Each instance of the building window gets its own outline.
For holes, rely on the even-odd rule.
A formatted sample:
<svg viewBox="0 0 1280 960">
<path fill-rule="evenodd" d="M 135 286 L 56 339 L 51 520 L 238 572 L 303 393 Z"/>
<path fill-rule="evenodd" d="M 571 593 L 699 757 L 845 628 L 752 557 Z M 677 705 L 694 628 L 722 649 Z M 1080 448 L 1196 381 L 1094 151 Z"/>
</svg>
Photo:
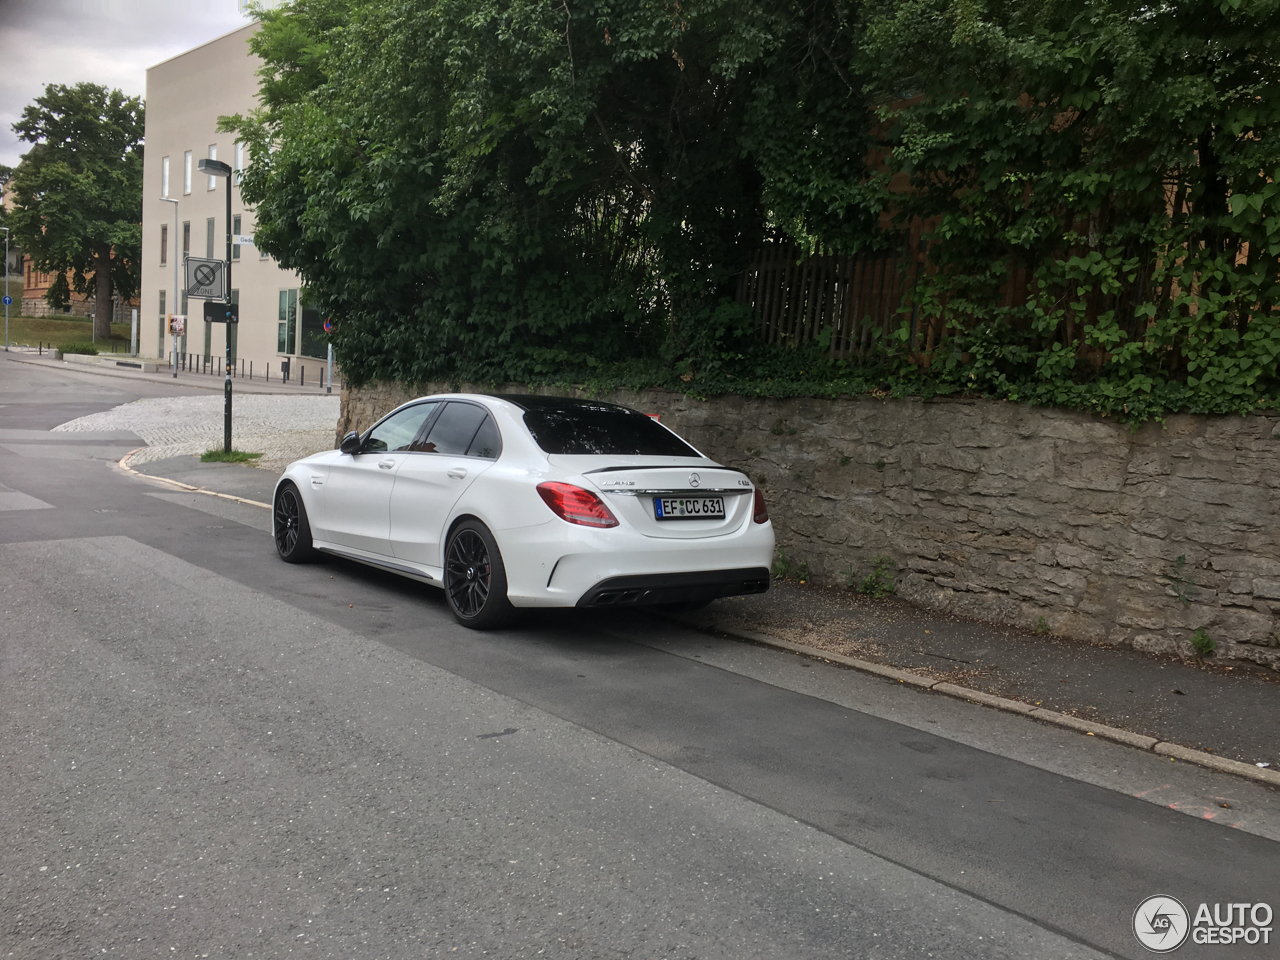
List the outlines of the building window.
<svg viewBox="0 0 1280 960">
<path fill-rule="evenodd" d="M 191 226 L 189 221 L 182 224 L 182 251 L 184 258 L 190 255 Z"/>
<path fill-rule="evenodd" d="M 162 193 L 162 197 L 168 198 L 170 186 L 170 158 L 166 156 L 162 158 Z"/>
<path fill-rule="evenodd" d="M 237 141 L 234 145 L 234 178 L 237 185 L 242 181 L 245 167 L 245 143 Z"/>
<path fill-rule="evenodd" d="M 278 354 L 291 354 L 295 352 L 296 337 L 298 289 L 279 290 L 278 335 Z"/>
<path fill-rule="evenodd" d="M 160 264 L 163 265 L 167 264 L 167 249 L 169 238 L 167 224 L 162 224 L 160 230 Z"/>
<path fill-rule="evenodd" d="M 240 235 L 242 228 L 242 215 L 234 215 L 232 219 L 232 228 L 233 240 Z M 233 242 L 232 249 L 232 259 L 238 261 L 241 255 L 241 249 L 240 244 Z"/>
<path fill-rule="evenodd" d="M 158 297 L 158 344 L 157 357 L 164 357 L 165 353 L 166 313 L 166 291 L 160 289 Z"/>
<path fill-rule="evenodd" d="M 206 236 L 207 258 L 214 259 L 216 228 L 216 223 L 215 218 L 208 218 L 206 222 Z"/>
<path fill-rule="evenodd" d="M 208 148 L 208 158 L 211 160 L 217 160 L 217 144 L 210 144 Z M 216 190 L 218 178 L 213 176 L 209 176 L 207 189 L 210 191 Z"/>
<path fill-rule="evenodd" d="M 184 194 L 190 194 L 192 183 L 192 151 L 185 151 L 184 156 Z"/>
</svg>

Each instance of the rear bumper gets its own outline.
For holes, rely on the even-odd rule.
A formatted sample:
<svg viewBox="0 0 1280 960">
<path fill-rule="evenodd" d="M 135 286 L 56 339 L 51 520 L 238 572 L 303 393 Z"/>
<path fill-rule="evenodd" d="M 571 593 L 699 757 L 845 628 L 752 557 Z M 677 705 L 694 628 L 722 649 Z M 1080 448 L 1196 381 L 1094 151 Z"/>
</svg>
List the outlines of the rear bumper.
<svg viewBox="0 0 1280 960">
<path fill-rule="evenodd" d="M 764 567 L 612 577 L 599 582 L 585 593 L 577 603 L 577 607 L 595 607 L 634 606 L 705 601 L 721 597 L 765 593 L 769 588 L 770 572 Z"/>
</svg>

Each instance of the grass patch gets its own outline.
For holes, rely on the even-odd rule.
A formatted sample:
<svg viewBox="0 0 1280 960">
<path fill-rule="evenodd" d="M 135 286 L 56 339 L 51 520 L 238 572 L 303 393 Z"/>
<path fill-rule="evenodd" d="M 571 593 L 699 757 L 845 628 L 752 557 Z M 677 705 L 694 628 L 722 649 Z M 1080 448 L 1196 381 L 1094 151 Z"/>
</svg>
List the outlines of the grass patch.
<svg viewBox="0 0 1280 960">
<path fill-rule="evenodd" d="M 228 453 L 220 448 L 206 450 L 201 456 L 201 462 L 249 463 L 262 457 L 263 453 L 251 452 L 246 452 L 234 449 Z"/>
<path fill-rule="evenodd" d="M 1195 653 L 1201 657 L 1207 657 L 1213 654 L 1218 645 L 1216 640 L 1209 636 L 1205 628 L 1201 627 L 1195 631 L 1191 640 L 1191 645 Z"/>
<path fill-rule="evenodd" d="M 35 347 L 40 342 L 61 349 L 67 344 L 92 342 L 92 324 L 86 318 L 73 316 L 37 318 L 15 316 L 11 314 L 9 321 L 9 340 L 11 344 Z M 98 340 L 95 345 L 100 353 L 111 353 L 113 346 L 116 352 L 127 353 L 130 345 L 131 323 L 112 323 L 111 328 L 112 337 L 109 341 Z M 0 307 L 0 338 L 3 337 L 3 311 Z"/>
</svg>

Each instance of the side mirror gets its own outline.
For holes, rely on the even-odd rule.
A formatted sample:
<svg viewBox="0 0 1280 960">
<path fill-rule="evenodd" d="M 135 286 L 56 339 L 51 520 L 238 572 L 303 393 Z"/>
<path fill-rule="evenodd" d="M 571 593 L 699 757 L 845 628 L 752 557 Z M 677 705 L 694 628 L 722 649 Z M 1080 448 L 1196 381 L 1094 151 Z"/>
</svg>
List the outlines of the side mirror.
<svg viewBox="0 0 1280 960">
<path fill-rule="evenodd" d="M 339 446 L 340 453 L 354 455 L 360 451 L 361 445 L 361 438 L 359 433 L 355 431 L 351 431 L 344 436 Z"/>
</svg>

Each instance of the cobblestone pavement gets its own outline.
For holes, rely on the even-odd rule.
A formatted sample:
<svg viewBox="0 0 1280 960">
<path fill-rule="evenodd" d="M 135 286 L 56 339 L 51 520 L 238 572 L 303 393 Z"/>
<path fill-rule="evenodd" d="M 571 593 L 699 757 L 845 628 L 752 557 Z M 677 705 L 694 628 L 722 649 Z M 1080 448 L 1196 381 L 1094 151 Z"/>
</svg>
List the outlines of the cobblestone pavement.
<svg viewBox="0 0 1280 960">
<path fill-rule="evenodd" d="M 240 450 L 265 454 L 255 466 L 276 472 L 295 459 L 332 448 L 341 402 L 338 395 L 293 396 L 241 394 L 233 400 L 233 446 Z M 54 431 L 71 432 L 128 430 L 145 440 L 147 447 L 133 457 L 132 463 L 144 463 L 180 455 L 200 454 L 223 443 L 223 396 L 222 395 L 143 399 L 57 426 Z"/>
</svg>

